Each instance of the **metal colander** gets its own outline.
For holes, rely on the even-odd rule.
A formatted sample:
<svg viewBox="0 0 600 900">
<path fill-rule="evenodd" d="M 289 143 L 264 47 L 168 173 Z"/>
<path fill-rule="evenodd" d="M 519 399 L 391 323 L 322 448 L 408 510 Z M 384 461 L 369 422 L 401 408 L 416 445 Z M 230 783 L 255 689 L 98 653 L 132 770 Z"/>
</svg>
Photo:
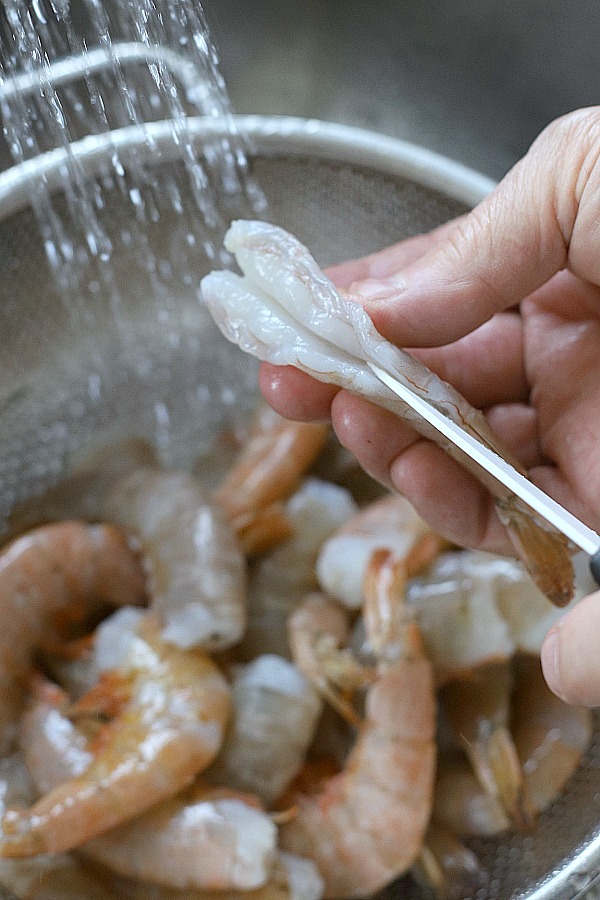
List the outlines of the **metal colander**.
<svg viewBox="0 0 600 900">
<path fill-rule="evenodd" d="M 102 268 L 96 258 L 82 258 L 77 275 L 85 295 L 78 304 L 58 285 L 30 201 L 42 176 L 58 211 L 66 206 L 63 150 L 0 175 L 0 245 L 2 280 L 0 290 L 0 517 L 6 518 L 16 503 L 36 496 L 66 473 L 80 449 L 134 434 L 152 440 L 165 464 L 188 465 L 209 446 L 219 430 L 245 417 L 256 396 L 256 363 L 223 339 L 198 300 L 199 279 L 219 262 L 209 258 L 201 246 L 190 244 L 183 219 L 174 211 L 162 211 L 159 220 L 144 223 L 145 248 L 154 262 L 149 272 L 146 255 L 130 248 L 136 212 L 121 183 L 103 183 L 103 221 L 112 246 L 112 294 L 105 293 Z M 305 120 L 241 117 L 236 123 L 251 144 L 250 168 L 267 199 L 267 217 L 299 236 L 323 265 L 364 254 L 435 226 L 473 206 L 492 185 L 485 179 L 422 149 L 355 129 Z M 565 900 L 586 896 L 600 867 L 600 731 L 598 727 L 591 748 L 564 796 L 541 817 L 536 832 L 526 836 L 512 834 L 472 844 L 489 875 L 489 885 L 473 897 L 479 900 L 518 898 Z M 134 153 L 137 165 L 148 149 L 137 128 L 111 135 L 98 135 L 70 147 L 86 177 L 96 177 L 117 143 L 124 167 Z M 152 123 L 152 169 L 156 182 L 182 164 L 169 122 Z M 198 146 L 213 139 L 219 128 L 204 119 L 190 119 L 187 129 Z M 421 898 L 424 894 L 408 878 L 383 893 L 385 898 Z"/>
</svg>

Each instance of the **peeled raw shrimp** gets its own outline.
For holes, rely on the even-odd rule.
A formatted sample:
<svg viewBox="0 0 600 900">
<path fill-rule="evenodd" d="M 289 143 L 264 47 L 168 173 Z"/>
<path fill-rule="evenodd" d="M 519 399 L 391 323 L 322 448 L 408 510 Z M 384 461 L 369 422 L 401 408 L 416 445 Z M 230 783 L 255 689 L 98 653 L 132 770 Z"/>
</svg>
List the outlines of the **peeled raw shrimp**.
<svg viewBox="0 0 600 900">
<path fill-rule="evenodd" d="M 0 886 L 10 891 L 11 896 L 23 900 L 115 900 L 114 894 L 95 877 L 84 869 L 80 861 L 69 853 L 39 855 L 33 859 L 22 859 L 16 860 L 0 859 Z M 0 761 L 0 813 L 9 805 L 31 803 L 35 796 L 33 786 L 21 755 L 16 753 Z"/>
<path fill-rule="evenodd" d="M 512 679 L 510 661 L 482 664 L 459 680 L 453 680 L 441 688 L 440 700 L 456 744 L 464 749 L 472 764 L 474 773 L 484 791 L 499 801 L 512 822 L 521 830 L 531 827 L 532 819 L 524 793 L 522 768 L 509 728 L 511 707 Z"/>
<path fill-rule="evenodd" d="M 518 561 L 478 551 L 442 553 L 431 565 L 429 569 L 409 584 L 407 598 L 412 611 L 421 628 L 428 653 L 439 681 L 464 673 L 483 663 L 506 660 L 519 650 L 539 653 L 546 632 L 562 613 L 550 605 Z"/>
<path fill-rule="evenodd" d="M 60 620 L 83 618 L 94 602 L 102 601 L 114 604 L 137 603 L 145 597 L 144 575 L 138 555 L 131 548 L 122 534 L 111 526 L 90 526 L 77 522 L 64 522 L 34 529 L 6 546 L 0 554 L 0 730 L 0 741 L 5 749 L 14 735 L 14 724 L 23 703 L 24 682 L 31 666 L 33 652 Z"/>
<path fill-rule="evenodd" d="M 232 683 L 232 718 L 222 747 L 215 761 L 205 775 L 211 782 L 256 794 L 268 808 L 283 791 L 302 766 L 307 748 L 312 741 L 322 706 L 319 696 L 310 683 L 291 662 L 274 655 L 262 655 L 245 666 L 236 667 Z"/>
<path fill-rule="evenodd" d="M 372 361 L 411 387 L 521 470 L 521 466 L 501 444 L 482 413 L 470 406 L 463 396 L 427 369 L 421 362 L 384 340 L 377 332 L 361 304 L 343 296 L 319 268 L 305 247 L 282 229 L 264 222 L 235 221 L 225 236 L 225 247 L 234 254 L 245 277 L 229 272 L 213 272 L 202 279 L 202 292 L 209 309 L 224 335 L 249 353 L 276 364 L 294 366 L 321 380 L 347 388 L 401 416 L 426 437 L 434 441 L 474 474 L 495 496 L 498 513 L 527 568 L 544 593 L 559 606 L 566 604 L 573 593 L 573 573 L 569 547 L 563 536 L 538 518 L 517 498 L 443 438 L 375 377 L 367 365 Z"/>
<path fill-rule="evenodd" d="M 159 468 L 147 443 L 130 441 L 100 450 L 79 461 L 73 474 L 42 497 L 37 505 L 29 504 L 15 513 L 13 526 L 41 514 L 53 519 L 77 514 L 90 520 L 109 521 L 138 538 L 148 568 L 153 609 L 165 625 L 164 638 L 184 648 L 200 646 L 208 650 L 231 646 L 239 640 L 245 627 L 246 566 L 244 558 L 224 510 L 207 496 L 199 480 L 189 473 Z"/>
<path fill-rule="evenodd" d="M 404 497 L 396 496 L 386 496 L 368 505 L 353 516 L 337 531 L 322 544 L 316 563 L 316 569 L 319 583 L 323 590 L 352 609 L 359 609 L 363 601 L 363 579 L 373 550 L 383 548 L 391 550 L 397 558 L 407 558 L 412 551 L 427 542 L 426 561 L 431 560 L 447 543 L 433 532 Z"/>
<path fill-rule="evenodd" d="M 302 477 L 325 445 L 329 431 L 328 424 L 288 421 L 263 404 L 256 415 L 240 457 L 215 492 L 215 499 L 225 508 L 246 554 L 263 552 L 290 535 L 291 529 L 281 504 L 296 491 Z"/>
<path fill-rule="evenodd" d="M 15 857 L 62 851 L 78 845 L 141 813 L 159 801 L 183 789 L 212 761 L 221 743 L 229 709 L 229 687 L 217 668 L 202 651 L 183 651 L 164 642 L 157 622 L 148 614 L 141 621 L 131 639 L 123 664 L 118 668 L 104 673 L 97 687 L 78 701 L 72 713 L 91 716 L 108 715 L 112 720 L 99 728 L 86 749 L 92 758 L 79 774 L 51 790 L 29 809 L 7 811 L 1 821 L 0 856 Z"/>
<path fill-rule="evenodd" d="M 365 695 L 365 719 L 343 771 L 329 780 L 318 795 L 297 796 L 298 813 L 290 822 L 281 826 L 281 840 L 284 848 L 311 858 L 315 861 L 325 881 L 325 897 L 367 897 L 387 884 L 412 864 L 421 848 L 431 809 L 435 763 L 435 703 L 432 668 L 425 656 L 418 628 L 413 622 L 406 622 L 400 608 L 402 598 L 394 593 L 395 584 L 389 578 L 385 553 L 373 568 L 366 591 L 367 602 L 375 606 L 368 618 L 369 626 L 376 625 L 368 635 L 377 658 L 377 678 Z M 381 589 L 381 579 L 388 583 L 387 597 Z"/>
<path fill-rule="evenodd" d="M 121 900 L 321 900 L 323 893 L 323 881 L 312 861 L 280 851 L 277 856 L 268 882 L 262 887 L 246 891 L 231 889 L 220 891 L 188 889 L 181 890 L 144 884 L 140 882 L 106 873 L 104 877 L 108 886 L 112 886 Z"/>
<path fill-rule="evenodd" d="M 320 479 L 306 478 L 285 505 L 285 515 L 294 533 L 279 545 L 255 561 L 250 568 L 248 594 L 248 627 L 237 652 L 240 659 L 247 661 L 267 652 L 288 658 L 290 654 L 287 632 L 288 615 L 301 601 L 305 594 L 316 587 L 315 563 L 321 544 L 356 512 L 356 506 L 347 490 Z"/>
</svg>

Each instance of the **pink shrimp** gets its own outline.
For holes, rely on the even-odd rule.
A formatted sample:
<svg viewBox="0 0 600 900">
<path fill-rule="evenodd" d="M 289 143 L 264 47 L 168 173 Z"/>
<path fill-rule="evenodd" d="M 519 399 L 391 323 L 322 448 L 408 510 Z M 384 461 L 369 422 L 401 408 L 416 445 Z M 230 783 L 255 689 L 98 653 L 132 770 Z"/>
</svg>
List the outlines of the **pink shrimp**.
<svg viewBox="0 0 600 900">
<path fill-rule="evenodd" d="M 122 534 L 111 526 L 92 526 L 77 522 L 64 522 L 35 528 L 6 546 L 0 554 L 0 613 L 2 624 L 0 632 L 0 732 L 2 745 L 5 749 L 14 735 L 15 722 L 24 701 L 24 684 L 31 665 L 33 653 L 58 621 L 81 618 L 94 601 L 103 601 L 117 605 L 138 603 L 145 597 L 145 582 L 141 562 Z"/>
<path fill-rule="evenodd" d="M 431 809 L 435 764 L 435 699 L 432 667 L 425 657 L 418 627 L 412 622 L 407 623 L 399 609 L 404 588 L 404 569 L 399 584 L 390 575 L 390 553 L 376 553 L 366 581 L 366 603 L 371 609 L 367 620 L 368 636 L 378 660 L 376 681 L 366 693 L 364 722 L 343 771 L 329 780 L 319 794 L 297 796 L 298 815 L 280 828 L 283 848 L 314 859 L 325 881 L 325 896 L 330 898 L 367 897 L 390 882 L 412 864 L 421 848 Z M 388 584 L 387 592 L 381 590 L 381 580 Z"/>
<path fill-rule="evenodd" d="M 145 615 L 134 633 L 124 661 L 118 669 L 104 673 L 97 687 L 82 698 L 70 712 L 82 715 L 106 715 L 113 720 L 98 729 L 95 737 L 85 749 L 87 756 L 76 774 L 52 789 L 28 810 L 7 810 L 1 821 L 0 856 L 17 857 L 68 850 L 140 814 L 157 802 L 182 790 L 212 761 L 220 746 L 229 710 L 229 687 L 218 669 L 202 651 L 184 651 L 161 640 L 159 623 Z"/>
</svg>

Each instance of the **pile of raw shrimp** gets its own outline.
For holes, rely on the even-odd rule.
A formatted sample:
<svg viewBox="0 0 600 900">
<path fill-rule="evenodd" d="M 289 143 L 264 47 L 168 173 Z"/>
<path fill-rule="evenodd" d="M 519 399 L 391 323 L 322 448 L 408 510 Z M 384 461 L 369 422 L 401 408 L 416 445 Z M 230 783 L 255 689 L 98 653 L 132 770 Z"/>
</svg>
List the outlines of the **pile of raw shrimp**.
<svg viewBox="0 0 600 900">
<path fill-rule="evenodd" d="M 590 712 L 565 705 L 546 690 L 539 663 L 540 641 L 558 614 L 516 561 L 451 547 L 428 527 L 403 498 L 385 493 L 361 471 L 322 424 L 291 423 L 262 408 L 244 432 L 226 435 L 190 472 L 166 470 L 140 440 L 94 455 L 47 495 L 15 512 L 13 526 L 20 534 L 3 548 L 0 563 L 0 720 L 2 726 L 0 884 L 18 898 L 188 900 L 207 898 L 267 900 L 370 897 L 407 871 L 444 898 L 470 896 L 485 886 L 486 873 L 463 839 L 534 827 L 538 816 L 561 792 L 591 742 Z"/>
</svg>

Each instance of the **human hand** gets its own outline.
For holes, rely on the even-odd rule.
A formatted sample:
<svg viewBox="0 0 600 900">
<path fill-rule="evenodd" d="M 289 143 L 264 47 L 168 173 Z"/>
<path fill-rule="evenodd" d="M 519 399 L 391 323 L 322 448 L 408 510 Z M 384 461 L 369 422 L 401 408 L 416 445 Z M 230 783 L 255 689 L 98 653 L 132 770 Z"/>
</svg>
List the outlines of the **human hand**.
<svg viewBox="0 0 600 900">
<path fill-rule="evenodd" d="M 424 236 L 414 238 L 366 258 L 336 266 L 328 272 L 338 286 L 347 287 L 361 299 L 380 333 L 397 345 L 408 349 L 484 411 L 493 427 L 520 460 L 534 482 L 596 530 L 600 527 L 600 176 L 600 107 L 577 111 L 551 124 L 490 196 L 471 213 Z M 510 553 L 510 544 L 487 491 L 444 452 L 389 413 L 343 390 L 316 383 L 299 371 L 263 365 L 260 384 L 267 401 L 289 418 L 323 418 L 330 415 L 338 437 L 376 479 L 405 495 L 425 519 L 442 534 L 460 545 Z M 542 662 L 549 685 L 563 700 L 600 706 L 600 592 L 585 598 L 548 633 L 542 651 Z"/>
</svg>

